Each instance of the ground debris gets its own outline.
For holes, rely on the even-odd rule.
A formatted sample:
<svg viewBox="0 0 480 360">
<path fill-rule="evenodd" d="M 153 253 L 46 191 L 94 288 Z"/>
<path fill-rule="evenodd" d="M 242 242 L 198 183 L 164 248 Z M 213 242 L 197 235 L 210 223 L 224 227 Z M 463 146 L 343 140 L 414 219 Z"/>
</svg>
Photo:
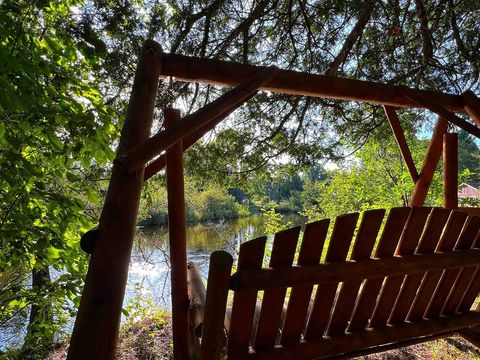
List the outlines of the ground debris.
<svg viewBox="0 0 480 360">
<path fill-rule="evenodd" d="M 170 314 L 162 313 L 128 324 L 124 324 L 121 329 L 115 360 L 146 360 L 173 359 L 173 352 L 171 322 Z M 459 336 L 454 336 L 447 338 L 428 342 L 361 357 L 356 359 L 373 360 L 467 360 L 480 359 L 480 350 Z M 66 342 L 58 345 L 44 360 L 66 360 L 67 348 Z"/>
</svg>

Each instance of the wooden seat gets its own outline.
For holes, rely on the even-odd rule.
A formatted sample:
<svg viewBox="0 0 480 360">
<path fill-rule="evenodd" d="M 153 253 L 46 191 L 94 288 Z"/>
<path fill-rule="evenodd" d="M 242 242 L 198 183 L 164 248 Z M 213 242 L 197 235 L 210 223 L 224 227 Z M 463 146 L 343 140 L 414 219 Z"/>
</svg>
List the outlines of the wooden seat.
<svg viewBox="0 0 480 360">
<path fill-rule="evenodd" d="M 227 252 L 214 252 L 211 259 L 203 326 L 202 353 L 205 359 L 219 358 L 221 350 L 231 359 L 310 359 L 348 357 L 375 352 L 441 337 L 480 325 L 480 312 L 470 310 L 480 289 L 480 240 L 477 244 L 480 227 L 480 217 L 440 208 L 412 207 L 390 209 L 385 220 L 385 210 L 373 210 L 364 212 L 359 222 L 359 213 L 338 216 L 331 227 L 328 219 L 306 224 L 301 243 L 297 244 L 300 228 L 296 227 L 275 234 L 272 246 L 264 236 L 241 244 L 236 272 L 231 276 L 232 257 Z M 233 301 L 226 345 L 222 339 L 225 334 L 224 321 L 229 289 L 233 291 Z M 257 301 L 261 301 L 260 315 L 254 320 Z M 268 256 L 268 268 L 262 265 Z"/>
</svg>

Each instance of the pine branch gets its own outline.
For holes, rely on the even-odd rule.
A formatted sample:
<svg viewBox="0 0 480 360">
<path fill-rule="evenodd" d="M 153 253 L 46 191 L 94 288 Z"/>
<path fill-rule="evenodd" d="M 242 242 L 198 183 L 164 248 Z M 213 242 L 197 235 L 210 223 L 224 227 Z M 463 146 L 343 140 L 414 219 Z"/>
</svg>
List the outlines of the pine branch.
<svg viewBox="0 0 480 360">
<path fill-rule="evenodd" d="M 369 0 L 365 2 L 364 11 L 358 19 L 357 22 L 350 33 L 347 37 L 341 49 L 331 64 L 326 74 L 330 76 L 336 76 L 339 68 L 345 61 L 347 57 L 351 51 L 354 45 L 363 33 L 363 32 L 373 13 L 375 7 L 376 1 L 374 0 Z"/>
</svg>

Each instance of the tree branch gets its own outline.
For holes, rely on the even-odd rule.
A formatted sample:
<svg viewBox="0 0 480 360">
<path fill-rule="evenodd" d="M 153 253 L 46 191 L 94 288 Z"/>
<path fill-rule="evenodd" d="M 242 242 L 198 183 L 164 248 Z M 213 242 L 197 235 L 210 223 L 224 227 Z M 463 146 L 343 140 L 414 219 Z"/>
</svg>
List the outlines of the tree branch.
<svg viewBox="0 0 480 360">
<path fill-rule="evenodd" d="M 229 33 L 224 39 L 212 52 L 213 58 L 217 58 L 221 56 L 231 44 L 235 38 L 248 29 L 255 20 L 259 19 L 264 12 L 267 6 L 271 2 L 268 0 L 261 0 L 248 16 Z M 276 1 L 271 4 L 271 7 L 275 6 Z"/>
<path fill-rule="evenodd" d="M 370 19 L 375 7 L 376 0 L 367 0 L 365 3 L 364 11 L 358 19 L 357 22 L 350 33 L 347 37 L 341 49 L 333 61 L 326 73 L 326 75 L 332 76 L 336 76 L 339 68 L 344 62 L 356 42 L 362 34 L 367 24 Z"/>
<path fill-rule="evenodd" d="M 426 9 L 422 0 L 415 0 L 416 9 L 420 20 L 420 27 L 423 44 L 423 58 L 424 66 L 428 65 L 432 59 L 433 55 L 433 49 L 432 36 L 430 31 L 428 27 L 428 18 Z"/>
<path fill-rule="evenodd" d="M 175 53 L 181 43 L 186 37 L 192 28 L 195 23 L 203 17 L 207 16 L 211 17 L 213 12 L 215 11 L 223 4 L 224 0 L 216 0 L 209 5 L 209 6 L 187 18 L 185 22 L 185 27 L 177 37 L 172 45 L 171 50 L 172 53 Z"/>
</svg>

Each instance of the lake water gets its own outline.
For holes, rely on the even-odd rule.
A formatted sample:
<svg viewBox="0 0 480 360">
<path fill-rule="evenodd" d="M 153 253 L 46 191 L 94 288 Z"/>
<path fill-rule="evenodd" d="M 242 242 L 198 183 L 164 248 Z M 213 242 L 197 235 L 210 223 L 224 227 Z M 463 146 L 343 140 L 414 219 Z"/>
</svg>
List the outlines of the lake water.
<svg viewBox="0 0 480 360">
<path fill-rule="evenodd" d="M 137 231 L 137 235 L 133 250 L 125 299 L 124 306 L 141 292 L 142 297 L 152 298 L 154 304 L 166 309 L 170 309 L 170 270 L 168 258 L 168 228 L 142 228 Z M 254 215 L 249 217 L 215 223 L 209 223 L 189 225 L 187 229 L 187 256 L 189 261 L 193 261 L 199 268 L 202 275 L 206 280 L 210 254 L 215 250 L 225 250 L 235 257 L 241 243 L 265 234 L 264 221 L 262 215 Z M 297 215 L 288 215 L 283 218 L 283 222 L 289 222 L 293 225 L 303 225 L 304 219 Z"/>
<path fill-rule="evenodd" d="M 137 298 L 148 299 L 155 305 L 165 310 L 171 309 L 170 286 L 170 270 L 168 256 L 168 228 L 138 228 L 132 252 L 129 274 L 124 302 L 124 307 Z M 235 257 L 241 243 L 265 234 L 264 220 L 261 215 L 254 215 L 249 217 L 215 223 L 207 223 L 187 225 L 187 256 L 189 261 L 193 261 L 198 267 L 204 279 L 207 277 L 210 254 L 215 250 L 226 250 Z M 21 346 L 25 332 L 25 326 L 18 325 L 6 328 L 0 328 L 0 350 L 13 346 Z M 304 225 L 304 218 L 298 215 L 288 215 L 283 217 L 283 223 L 289 222 L 293 225 Z M 70 330 L 73 326 L 74 318 L 67 326 Z"/>
</svg>

